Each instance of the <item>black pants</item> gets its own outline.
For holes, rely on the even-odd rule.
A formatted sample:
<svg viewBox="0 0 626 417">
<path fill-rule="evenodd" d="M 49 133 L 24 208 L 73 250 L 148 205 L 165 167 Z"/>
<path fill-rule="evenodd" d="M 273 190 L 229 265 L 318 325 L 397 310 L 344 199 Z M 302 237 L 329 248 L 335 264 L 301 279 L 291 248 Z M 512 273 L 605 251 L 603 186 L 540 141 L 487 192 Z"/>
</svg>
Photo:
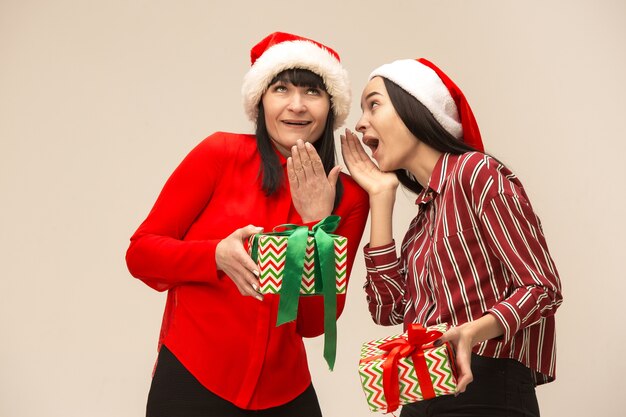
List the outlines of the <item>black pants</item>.
<svg viewBox="0 0 626 417">
<path fill-rule="evenodd" d="M 322 416 L 315 390 L 311 385 L 299 396 L 287 404 L 264 410 L 247 410 L 239 408 L 209 391 L 190 373 L 170 351 L 163 345 L 160 350 L 157 366 L 152 382 L 148 398 L 146 416 L 151 417 L 246 417 L 250 416 L 261 417 L 318 417 Z"/>
<path fill-rule="evenodd" d="M 535 392 L 535 386 L 530 369 L 513 359 L 497 359 L 480 356 L 473 354 L 471 366 L 474 379 L 467 387 L 466 391 L 456 396 L 450 395 L 434 398 L 430 400 L 405 405 L 402 409 L 400 417 L 468 417 L 472 416 L 481 417 L 539 417 L 539 409 Z"/>
</svg>

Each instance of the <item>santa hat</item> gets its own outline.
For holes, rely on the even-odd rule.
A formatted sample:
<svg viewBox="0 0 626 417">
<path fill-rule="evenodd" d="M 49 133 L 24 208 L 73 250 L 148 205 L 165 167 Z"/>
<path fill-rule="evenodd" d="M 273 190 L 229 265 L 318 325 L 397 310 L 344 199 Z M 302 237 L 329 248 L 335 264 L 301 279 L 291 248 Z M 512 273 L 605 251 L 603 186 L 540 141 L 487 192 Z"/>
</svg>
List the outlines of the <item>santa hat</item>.
<svg viewBox="0 0 626 417">
<path fill-rule="evenodd" d="M 380 76 L 392 81 L 414 97 L 428 109 L 445 130 L 458 139 L 478 150 L 484 151 L 479 129 L 472 111 L 463 93 L 453 81 L 442 71 L 428 60 L 421 58 L 416 60 L 410 59 L 398 60 L 375 69 L 370 75 L 370 79 L 376 76 Z"/>
<path fill-rule="evenodd" d="M 275 76 L 284 70 L 297 68 L 309 70 L 321 77 L 330 96 L 332 109 L 335 116 L 335 129 L 343 125 L 348 115 L 351 102 L 351 91 L 347 72 L 341 64 L 339 55 L 332 49 L 316 41 L 288 33 L 276 32 L 267 36 L 251 49 L 251 67 L 245 76 L 243 82 L 242 91 L 245 111 L 250 120 L 256 122 L 258 114 L 258 105 L 262 96 Z"/>
</svg>

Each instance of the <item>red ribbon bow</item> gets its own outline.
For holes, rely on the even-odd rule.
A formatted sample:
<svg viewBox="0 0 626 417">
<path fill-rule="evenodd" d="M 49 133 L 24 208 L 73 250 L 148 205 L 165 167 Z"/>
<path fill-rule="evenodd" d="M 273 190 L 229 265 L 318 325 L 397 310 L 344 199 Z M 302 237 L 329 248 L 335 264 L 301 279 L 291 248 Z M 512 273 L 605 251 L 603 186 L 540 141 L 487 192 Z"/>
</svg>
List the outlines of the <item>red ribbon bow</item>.
<svg viewBox="0 0 626 417">
<path fill-rule="evenodd" d="M 387 352 L 385 361 L 383 363 L 383 388 L 387 404 L 387 412 L 394 412 L 399 406 L 400 393 L 399 392 L 399 378 L 398 361 L 402 358 L 411 356 L 424 400 L 435 397 L 434 388 L 426 362 L 423 349 L 432 347 L 432 342 L 442 336 L 442 333 L 438 331 L 428 331 L 420 324 L 411 324 L 408 329 L 408 338 L 401 337 L 382 344 L 379 348 Z"/>
</svg>

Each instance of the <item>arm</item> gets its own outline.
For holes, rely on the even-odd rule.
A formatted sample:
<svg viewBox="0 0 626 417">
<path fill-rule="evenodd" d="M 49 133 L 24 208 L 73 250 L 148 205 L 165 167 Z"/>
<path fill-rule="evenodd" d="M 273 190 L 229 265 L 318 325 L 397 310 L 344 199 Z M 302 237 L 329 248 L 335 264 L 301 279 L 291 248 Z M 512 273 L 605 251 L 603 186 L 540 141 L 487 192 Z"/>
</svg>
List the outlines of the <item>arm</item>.
<svg viewBox="0 0 626 417">
<path fill-rule="evenodd" d="M 488 310 L 497 320 L 503 329 L 503 338 L 507 343 L 521 329 L 532 325 L 544 317 L 554 314 L 562 301 L 560 278 L 549 253 L 540 224 L 530 205 L 522 197 L 506 194 L 502 194 L 493 198 L 485 205 L 481 218 L 481 224 L 488 246 L 507 269 L 513 284 L 513 292 L 505 299 Z"/>
<path fill-rule="evenodd" d="M 215 260 L 215 249 L 220 240 L 184 241 L 183 239 L 190 226 L 211 198 L 220 170 L 220 151 L 223 147 L 219 136 L 213 135 L 196 146 L 175 170 L 166 183 L 148 216 L 131 238 L 131 242 L 126 254 L 126 261 L 130 273 L 158 291 L 163 291 L 184 282 L 207 283 L 218 278 Z"/>
<path fill-rule="evenodd" d="M 396 174 L 383 172 L 378 168 L 367 154 L 357 138 L 353 133 L 346 129 L 345 135 L 341 135 L 342 153 L 347 166 L 356 182 L 364 188 L 369 196 L 371 211 L 371 224 L 370 243 L 365 247 L 364 251 L 367 274 L 365 289 L 370 312 L 374 321 L 379 324 L 386 325 L 403 323 L 405 276 L 400 270 L 400 262 L 397 258 L 395 245 L 392 235 L 392 217 L 396 191 L 399 184 Z"/>
<path fill-rule="evenodd" d="M 472 200 L 477 210 L 479 225 L 485 237 L 485 243 L 506 269 L 511 282 L 508 297 L 495 305 L 480 318 L 452 329 L 442 337 L 440 341 L 450 341 L 456 349 L 459 374 L 458 392 L 462 392 L 473 379 L 470 366 L 472 348 L 477 344 L 493 338 L 501 337 L 508 343 L 520 329 L 533 325 L 543 317 L 553 314 L 562 301 L 560 279 L 548 251 L 539 221 L 527 200 L 520 183 L 508 171 L 503 175 L 490 169 L 485 169 L 491 162 L 488 158 L 480 157 L 480 164 L 484 161 L 488 164 L 480 168 L 473 187 L 467 179 L 463 181 L 468 198 Z M 486 195 L 485 202 L 480 201 Z"/>
<path fill-rule="evenodd" d="M 397 258 L 395 241 L 388 244 L 377 247 L 365 246 L 364 251 L 367 275 L 364 287 L 369 310 L 373 321 L 380 325 L 388 326 L 402 324 L 404 319 L 406 278 L 401 266 L 401 260 Z"/>
</svg>

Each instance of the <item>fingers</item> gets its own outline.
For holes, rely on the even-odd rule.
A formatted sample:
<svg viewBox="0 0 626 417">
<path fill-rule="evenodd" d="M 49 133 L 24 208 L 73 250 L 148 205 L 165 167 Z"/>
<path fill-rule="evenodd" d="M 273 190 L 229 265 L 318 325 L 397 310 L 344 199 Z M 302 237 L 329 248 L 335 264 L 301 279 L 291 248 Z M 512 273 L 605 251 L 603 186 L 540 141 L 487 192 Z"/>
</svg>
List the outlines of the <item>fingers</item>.
<svg viewBox="0 0 626 417">
<path fill-rule="evenodd" d="M 300 158 L 304 172 L 306 178 L 311 179 L 316 176 L 313 167 L 313 162 L 309 154 L 309 150 L 312 152 L 316 152 L 311 144 L 307 142 L 306 145 L 303 141 L 299 140 L 296 142 L 298 143 L 297 147 Z"/>
<path fill-rule="evenodd" d="M 471 369 L 471 363 L 472 345 L 459 328 L 452 328 L 443 334 L 434 344 L 438 346 L 446 342 L 451 342 L 455 349 L 457 370 L 457 387 L 455 395 L 465 392 L 466 388 L 473 380 L 473 375 Z"/>
<path fill-rule="evenodd" d="M 353 153 L 354 153 L 356 158 L 361 161 L 366 162 L 371 162 L 371 159 L 360 142 L 358 138 L 354 133 L 347 129 L 346 130 L 346 136 L 349 140 L 349 144 Z"/>
<path fill-rule="evenodd" d="M 304 145 L 308 158 L 311 162 L 311 171 L 313 175 L 321 177 L 322 176 L 326 176 L 325 173 L 323 163 L 316 150 L 314 146 L 311 143 L 307 142 Z M 305 162 L 302 163 L 307 167 L 306 166 Z"/>
<path fill-rule="evenodd" d="M 260 233 L 263 231 L 263 227 L 258 227 L 250 224 L 250 225 L 244 227 L 236 230 L 238 231 L 235 232 L 239 232 L 243 242 L 244 239 L 245 240 L 251 236 L 255 234 Z"/>
<path fill-rule="evenodd" d="M 244 266 L 245 260 L 245 256 L 235 260 L 235 264 L 233 266 L 233 270 L 229 272 L 229 276 L 233 281 L 242 295 L 256 297 L 259 301 L 263 301 L 263 297 L 259 292 L 258 272 L 256 269 L 256 265 L 252 262 L 255 268 L 251 271 L 248 266 Z"/>
<path fill-rule="evenodd" d="M 342 147 L 342 154 L 348 166 L 353 166 L 363 161 L 362 155 L 359 152 L 359 147 L 361 147 L 357 137 L 350 131 L 347 128 L 344 135 L 340 135 L 341 139 Z"/>
<path fill-rule="evenodd" d="M 244 249 L 242 245 L 235 255 L 235 259 L 242 268 L 241 274 L 243 275 L 243 278 L 253 290 L 251 294 L 248 288 L 248 295 L 258 296 L 258 289 L 259 291 L 258 280 L 259 272 L 256 264 Z M 264 228 L 251 225 L 238 229 L 242 238 L 242 242 L 246 240 L 253 235 L 262 232 Z"/>
<path fill-rule="evenodd" d="M 458 376 L 457 385 L 455 396 L 464 392 L 469 384 L 473 381 L 473 376 L 470 365 L 464 361 L 460 361 L 457 359 Z"/>
<path fill-rule="evenodd" d="M 341 167 L 339 166 L 335 166 L 330 172 L 328 176 L 328 180 L 331 187 L 334 191 L 336 189 L 336 185 L 339 175 L 341 171 Z"/>
<path fill-rule="evenodd" d="M 328 179 L 325 172 L 324 165 L 314 146 L 309 142 L 305 142 L 298 140 L 291 150 L 291 156 L 287 161 L 288 178 L 292 186 L 297 185 L 301 185 L 306 181 L 310 181 Z"/>
<path fill-rule="evenodd" d="M 306 152 L 302 141 L 298 140 L 296 145 L 293 146 L 291 150 L 291 157 L 293 165 L 294 172 L 299 183 L 302 183 L 306 179 L 304 162 L 303 158 L 306 154 L 306 159 L 309 160 L 307 164 L 311 165 L 307 152 Z M 302 143 L 302 146 L 299 145 Z"/>
<path fill-rule="evenodd" d="M 297 174 L 295 171 L 295 169 L 292 157 L 287 158 L 287 173 L 290 186 L 291 189 L 294 190 L 298 188 L 299 182 Z"/>
<path fill-rule="evenodd" d="M 218 267 L 226 273 L 237 287 L 240 293 L 245 296 L 252 296 L 262 301 L 263 297 L 259 292 L 258 269 L 256 264 L 247 253 L 244 248 L 243 242 L 252 235 L 261 232 L 263 228 L 252 225 L 235 230 L 232 234 L 220 242 L 216 250 L 216 261 L 218 261 Z"/>
</svg>

